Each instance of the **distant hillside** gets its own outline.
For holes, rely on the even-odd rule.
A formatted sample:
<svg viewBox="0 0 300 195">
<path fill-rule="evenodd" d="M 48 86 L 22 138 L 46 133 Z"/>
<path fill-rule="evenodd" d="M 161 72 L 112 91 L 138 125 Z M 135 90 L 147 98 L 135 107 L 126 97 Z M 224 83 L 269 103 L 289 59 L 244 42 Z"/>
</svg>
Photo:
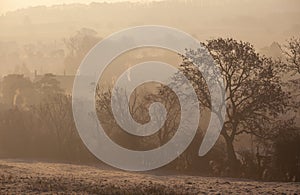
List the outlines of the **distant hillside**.
<svg viewBox="0 0 300 195">
<path fill-rule="evenodd" d="M 166 0 L 160 1 L 137 3 L 130 2 L 110 3 L 72 4 L 61 5 L 32 7 L 9 12 L 4 15 L 0 16 L 0 79 L 3 75 L 15 73 L 22 74 L 22 67 L 26 67 L 32 74 L 36 70 L 41 74 L 49 73 L 60 74 L 74 74 L 85 53 L 81 53 L 76 62 L 68 56 L 70 52 L 65 41 L 77 35 L 83 29 L 87 29 L 96 34 L 92 39 L 99 40 L 116 31 L 133 26 L 150 24 L 171 26 L 190 33 L 200 41 L 220 37 L 231 37 L 238 40 L 247 41 L 254 45 L 256 49 L 263 48 L 262 53 L 271 57 L 279 55 L 277 44 L 266 47 L 275 41 L 282 44 L 289 38 L 300 34 L 300 0 L 252 0 Z M 98 41 L 82 42 L 87 43 L 86 52 Z"/>
<path fill-rule="evenodd" d="M 141 3 L 132 3 L 128 2 L 118 3 L 92 3 L 88 5 L 82 4 L 56 5 L 51 7 L 41 6 L 22 9 L 8 13 L 0 17 L 0 41 L 15 41 L 20 42 L 60 40 L 64 37 L 68 37 L 73 33 L 83 27 L 94 29 L 98 32 L 100 36 L 105 36 L 115 31 L 132 26 L 150 24 L 166 25 L 178 28 L 197 36 L 201 40 L 220 36 L 225 37 L 229 36 L 239 39 L 251 42 L 259 47 L 268 45 L 275 40 L 280 42 L 293 35 L 298 35 L 300 31 L 300 23 L 298 19 L 300 16 L 300 1 L 294 0 L 269 0 L 261 1 L 257 0 L 253 1 L 243 0 L 209 0 L 168 0 L 163 2 Z"/>
</svg>

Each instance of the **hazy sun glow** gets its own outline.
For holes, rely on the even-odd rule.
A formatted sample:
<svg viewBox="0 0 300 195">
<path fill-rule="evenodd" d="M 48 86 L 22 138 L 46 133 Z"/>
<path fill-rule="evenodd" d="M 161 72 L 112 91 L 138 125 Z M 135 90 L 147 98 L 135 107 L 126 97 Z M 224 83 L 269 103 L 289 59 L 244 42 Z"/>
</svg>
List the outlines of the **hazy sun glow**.
<svg viewBox="0 0 300 195">
<path fill-rule="evenodd" d="M 143 1 L 145 2 L 147 0 L 28 0 L 24 1 L 18 0 L 0 0 L 0 14 L 3 14 L 7 12 L 8 11 L 12 11 L 18 9 L 26 8 L 31 6 L 35 6 L 44 5 L 49 6 L 57 4 L 64 4 L 77 3 L 81 3 L 88 4 L 92 2 L 116 2 L 127 1 L 136 2 Z"/>
</svg>

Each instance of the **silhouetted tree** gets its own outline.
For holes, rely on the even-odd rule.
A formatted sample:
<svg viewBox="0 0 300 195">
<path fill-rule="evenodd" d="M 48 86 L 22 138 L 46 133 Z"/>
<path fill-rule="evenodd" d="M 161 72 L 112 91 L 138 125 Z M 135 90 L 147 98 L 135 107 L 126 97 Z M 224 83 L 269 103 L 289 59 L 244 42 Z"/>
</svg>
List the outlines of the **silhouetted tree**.
<svg viewBox="0 0 300 195">
<path fill-rule="evenodd" d="M 253 134 L 253 135 L 266 138 L 270 137 L 270 131 L 266 131 L 276 124 L 276 117 L 285 112 L 286 99 L 288 99 L 287 94 L 281 89 L 279 74 L 281 70 L 281 64 L 260 56 L 255 50 L 252 45 L 246 42 L 241 42 L 231 39 L 220 39 L 209 40 L 205 45 L 209 51 L 220 71 L 224 81 L 225 86 L 224 90 L 226 93 L 226 119 L 219 117 L 222 122 L 224 119 L 224 125 L 221 133 L 227 145 L 227 155 L 229 162 L 234 169 L 237 164 L 237 159 L 233 143 L 236 137 L 243 133 Z M 219 114 L 215 110 L 211 110 L 211 101 L 209 92 L 205 80 L 198 69 L 191 63 L 200 64 L 204 64 L 205 71 L 212 71 L 211 64 L 207 64 L 208 57 L 207 52 L 202 49 L 195 50 L 188 50 L 183 59 L 180 69 L 193 83 L 197 92 L 201 106 Z M 208 79 L 214 79 L 212 76 Z M 218 85 L 218 81 L 214 84 Z"/>
<path fill-rule="evenodd" d="M 292 76 L 296 74 L 300 75 L 300 38 L 292 38 L 287 41 L 287 45 L 285 45 L 284 50 L 286 57 L 287 64 L 286 65 L 287 70 L 291 72 Z M 292 95 L 291 108 L 292 106 L 297 113 L 300 106 L 299 97 L 300 96 L 299 89 L 300 79 L 298 78 L 292 77 L 292 79 L 288 79 L 288 82 L 286 83 L 287 89 L 291 94 Z"/>
<path fill-rule="evenodd" d="M 286 44 L 284 53 L 286 54 L 287 58 L 288 64 L 291 70 L 293 70 L 299 73 L 300 75 L 300 38 L 292 38 L 287 41 L 287 46 Z"/>
</svg>

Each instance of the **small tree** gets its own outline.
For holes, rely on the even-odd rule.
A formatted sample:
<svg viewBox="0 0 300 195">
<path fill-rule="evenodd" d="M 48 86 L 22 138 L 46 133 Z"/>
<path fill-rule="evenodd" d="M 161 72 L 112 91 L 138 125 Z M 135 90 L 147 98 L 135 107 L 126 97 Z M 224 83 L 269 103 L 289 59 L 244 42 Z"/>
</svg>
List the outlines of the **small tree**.
<svg viewBox="0 0 300 195">
<path fill-rule="evenodd" d="M 292 74 L 293 75 L 298 74 L 299 76 L 300 72 L 300 38 L 292 38 L 287 41 L 287 45 L 285 45 L 284 49 L 283 53 L 284 52 L 286 56 L 287 66 L 287 70 L 291 72 Z M 295 79 L 295 77 L 291 79 L 290 79 L 286 84 L 288 91 L 292 94 L 292 98 L 291 107 L 293 107 L 297 112 L 300 106 L 299 97 L 300 96 L 299 89 L 300 79 Z"/>
<path fill-rule="evenodd" d="M 287 41 L 287 46 L 286 44 L 285 49 L 284 53 L 286 54 L 288 64 L 291 69 L 291 70 L 295 71 L 300 74 L 300 38 L 292 38 Z"/>
</svg>

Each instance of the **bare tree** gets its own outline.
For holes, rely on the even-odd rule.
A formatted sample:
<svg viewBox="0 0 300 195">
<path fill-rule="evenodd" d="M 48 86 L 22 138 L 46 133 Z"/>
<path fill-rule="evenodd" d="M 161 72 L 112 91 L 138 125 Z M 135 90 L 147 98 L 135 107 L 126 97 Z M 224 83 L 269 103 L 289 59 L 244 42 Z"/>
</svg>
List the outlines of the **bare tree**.
<svg viewBox="0 0 300 195">
<path fill-rule="evenodd" d="M 286 44 L 284 52 L 286 55 L 289 67 L 293 70 L 300 74 L 300 38 L 292 38 L 287 41 L 287 46 Z"/>
<path fill-rule="evenodd" d="M 133 150 L 147 150 L 159 147 L 167 143 L 174 135 L 178 129 L 181 117 L 181 110 L 179 101 L 175 93 L 167 87 L 159 86 L 157 90 L 148 92 L 142 88 L 135 89 L 129 98 L 123 89 L 116 89 L 116 96 L 112 97 L 110 89 L 105 90 L 98 87 L 96 95 L 96 102 L 99 118 L 106 132 L 111 138 L 113 141 Z M 149 122 L 150 118 L 149 113 L 149 106 L 154 102 L 159 102 L 163 104 L 167 112 L 166 118 L 160 111 L 153 111 L 157 114 L 151 119 L 160 123 L 164 122 L 164 125 L 156 132 L 151 135 L 142 137 L 130 135 L 118 126 L 114 117 L 111 107 L 111 98 L 116 98 L 116 107 L 121 116 L 125 114 L 124 110 L 122 110 L 122 105 L 128 105 L 131 116 L 138 122 L 142 124 Z M 176 169 L 185 169 L 192 164 L 192 155 L 196 156 L 197 152 L 188 150 L 179 156 L 175 163 Z M 127 120 L 125 116 L 118 120 Z M 157 127 L 155 122 L 153 128 Z"/>
<path fill-rule="evenodd" d="M 296 38 L 294 37 L 287 40 L 287 45 L 285 45 L 283 51 L 286 56 L 286 62 L 287 60 L 286 66 L 287 70 L 291 72 L 293 76 L 296 74 L 300 75 L 300 38 Z M 289 79 L 286 85 L 287 90 L 291 93 L 292 98 L 291 100 L 290 107 L 294 108 L 295 113 L 299 113 L 300 102 L 299 99 L 300 95 L 299 90 L 300 79 L 299 78 L 291 77 L 293 78 Z"/>
<path fill-rule="evenodd" d="M 231 39 L 220 39 L 209 40 L 205 45 L 209 51 L 219 69 L 224 80 L 226 96 L 226 119 L 220 118 L 225 123 L 221 132 L 227 146 L 227 155 L 230 165 L 236 165 L 237 159 L 233 143 L 237 135 L 245 133 L 266 138 L 270 136 L 267 130 L 277 124 L 276 117 L 285 112 L 285 107 L 288 97 L 281 87 L 279 74 L 281 70 L 281 64 L 260 56 L 255 50 L 251 44 L 245 42 L 241 42 Z M 206 64 L 204 67 L 205 71 L 210 71 L 211 64 L 207 64 L 208 55 L 201 49 L 197 50 L 189 50 L 183 60 L 180 69 L 193 83 L 197 92 L 201 106 L 205 108 L 211 109 L 211 100 L 209 91 L 205 81 L 200 72 L 193 63 L 198 64 Z M 216 112 L 214 109 L 210 112 Z"/>
<path fill-rule="evenodd" d="M 128 148 L 135 150 L 139 149 L 144 147 L 141 140 L 136 136 L 130 134 L 126 132 L 120 127 L 115 119 L 114 113 L 113 113 L 111 105 L 111 99 L 115 97 L 116 103 L 115 107 L 120 116 L 125 116 L 119 118 L 120 122 L 127 122 L 125 121 L 121 121 L 127 119 L 125 111 L 122 109 L 123 105 L 128 105 L 130 113 L 133 119 L 140 123 L 144 123 L 150 120 L 149 115 L 147 115 L 147 105 L 144 98 L 142 98 L 144 93 L 141 89 L 139 90 L 134 90 L 132 94 L 128 97 L 123 89 L 117 88 L 114 97 L 112 97 L 112 89 L 108 88 L 109 89 L 104 89 L 97 86 L 96 95 L 96 105 L 97 113 L 99 117 L 101 124 L 108 135 L 116 142 Z"/>
<path fill-rule="evenodd" d="M 58 152 L 62 155 L 63 158 L 67 158 L 71 159 L 75 157 L 69 156 L 69 154 L 75 154 L 77 149 L 81 142 L 79 137 L 77 134 L 73 118 L 72 112 L 71 97 L 63 94 L 53 94 L 42 102 L 39 105 L 35 106 L 35 112 L 40 121 L 41 127 L 45 130 L 51 132 L 51 134 L 55 136 L 56 143 L 53 143 L 54 147 L 56 144 Z"/>
</svg>

